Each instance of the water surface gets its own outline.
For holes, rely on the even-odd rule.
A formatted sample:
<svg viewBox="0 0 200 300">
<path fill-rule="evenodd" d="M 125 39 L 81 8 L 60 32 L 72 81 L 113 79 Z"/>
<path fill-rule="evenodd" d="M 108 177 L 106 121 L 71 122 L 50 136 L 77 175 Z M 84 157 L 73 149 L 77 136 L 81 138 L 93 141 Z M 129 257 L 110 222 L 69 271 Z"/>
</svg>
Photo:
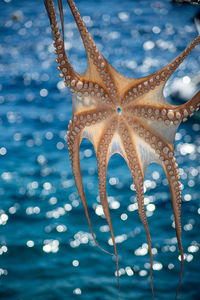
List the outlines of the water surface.
<svg viewBox="0 0 200 300">
<path fill-rule="evenodd" d="M 68 123 L 72 115 L 71 97 L 69 91 L 65 88 L 57 70 L 49 25 L 42 1 L 37 0 L 23 1 L 3 0 L 0 5 L 0 167 L 0 298 L 18 300 L 51 300 L 56 299 L 113 300 L 118 298 L 118 292 L 115 261 L 112 257 L 99 251 L 92 240 L 82 206 L 75 187 L 66 143 L 66 134 Z M 152 73 L 169 62 L 187 46 L 197 34 L 193 19 L 198 11 L 198 7 L 189 5 L 175 5 L 169 1 L 93 0 L 81 0 L 76 2 L 81 14 L 100 50 L 116 69 L 128 76 L 140 77 Z M 134 188 L 128 168 L 120 156 L 114 155 L 109 163 L 108 174 L 108 196 L 119 257 L 121 296 L 122 300 L 143 299 L 151 299 L 149 260 L 145 233 L 138 216 Z M 175 147 L 176 157 L 179 164 L 183 191 L 182 220 L 183 235 L 182 239 L 185 255 L 184 273 L 180 293 L 180 300 L 200 299 L 200 250 L 200 204 L 199 200 L 200 178 L 200 116 L 197 112 L 189 121 L 181 125 L 176 136 Z M 163 170 L 155 165 L 150 165 L 145 176 L 145 200 L 152 241 L 154 260 L 154 269 L 153 273 L 156 299 L 174 299 L 180 268 L 179 254 L 176 241 L 169 188 Z M 97 166 L 93 148 L 88 141 L 83 141 L 80 152 L 82 173 L 93 229 L 101 246 L 109 251 L 113 251 L 109 231 L 99 202 L 98 193 Z M 78 72 L 82 72 L 86 66 L 86 55 L 73 19 L 65 1 L 65 21 L 66 47 L 71 62 Z M 180 99 L 170 96 L 175 78 L 179 79 L 184 87 L 199 73 L 200 59 L 198 46 L 174 74 L 165 91 L 169 102 L 181 104 Z M 193 93 L 190 89 L 186 87 L 188 93 Z"/>
</svg>

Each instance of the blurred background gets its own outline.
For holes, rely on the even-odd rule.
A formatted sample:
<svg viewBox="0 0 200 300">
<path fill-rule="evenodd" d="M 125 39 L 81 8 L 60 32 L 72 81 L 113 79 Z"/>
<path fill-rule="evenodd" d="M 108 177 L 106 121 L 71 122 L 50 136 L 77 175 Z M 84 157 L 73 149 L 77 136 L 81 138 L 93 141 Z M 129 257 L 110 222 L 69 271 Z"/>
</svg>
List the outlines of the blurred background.
<svg viewBox="0 0 200 300">
<path fill-rule="evenodd" d="M 68 123 L 72 116 L 71 96 L 59 76 L 48 19 L 42 1 L 36 0 L 1 0 L 0 5 L 0 211 L 0 299 L 27 300 L 79 299 L 112 300 L 118 297 L 115 259 L 102 252 L 94 245 L 73 179 L 66 142 L 66 134 Z M 80 0 L 76 2 L 85 23 L 102 53 L 116 69 L 128 76 L 140 77 L 154 72 L 169 62 L 185 48 L 198 34 L 193 18 L 198 16 L 200 7 L 187 4 L 177 4 L 168 0 L 160 1 Z M 114 155 L 110 161 L 108 169 L 108 197 L 119 257 L 121 296 L 122 300 L 141 299 L 152 299 L 150 284 L 150 261 L 147 248 L 145 233 L 138 216 L 134 187 L 126 164 L 119 155 Z M 179 298 L 185 300 L 200 299 L 200 235 L 200 112 L 181 125 L 176 135 L 175 148 L 176 157 L 179 164 L 183 192 L 182 215 L 182 238 L 185 255 L 184 273 Z M 163 171 L 158 165 L 150 165 L 145 176 L 145 202 L 152 241 L 154 261 L 153 273 L 156 299 L 174 299 L 180 271 L 180 264 L 173 219 L 168 183 Z M 113 251 L 109 230 L 104 217 L 98 196 L 97 164 L 92 145 L 84 139 L 80 152 L 83 180 L 94 231 L 101 246 L 109 251 Z M 180 104 L 191 98 L 200 87 L 200 44 L 182 64 L 170 80 L 165 89 L 167 100 L 173 104 Z M 65 1 L 65 21 L 66 49 L 72 64 L 78 72 L 82 72 L 86 66 L 86 56 L 78 31 Z"/>
</svg>

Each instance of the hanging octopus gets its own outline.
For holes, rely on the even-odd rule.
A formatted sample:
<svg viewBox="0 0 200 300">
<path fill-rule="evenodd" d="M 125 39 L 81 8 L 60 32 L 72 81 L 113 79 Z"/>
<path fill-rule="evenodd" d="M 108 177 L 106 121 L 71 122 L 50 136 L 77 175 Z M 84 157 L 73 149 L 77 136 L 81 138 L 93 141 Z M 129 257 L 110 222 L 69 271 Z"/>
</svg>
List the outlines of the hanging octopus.
<svg viewBox="0 0 200 300">
<path fill-rule="evenodd" d="M 92 236 L 96 244 L 104 251 L 98 244 L 92 229 L 82 182 L 80 166 L 79 148 L 83 138 L 89 139 L 93 144 L 97 158 L 100 200 L 111 234 L 116 259 L 118 283 L 119 285 L 119 278 L 118 257 L 114 235 L 107 198 L 106 190 L 107 168 L 109 160 L 113 154 L 118 153 L 124 158 L 130 170 L 135 185 L 139 215 L 146 232 L 151 264 L 151 287 L 154 298 L 152 274 L 153 261 L 150 234 L 144 204 L 144 177 L 148 164 L 156 163 L 162 166 L 166 174 L 169 184 L 171 195 L 177 240 L 181 258 L 181 269 L 178 287 L 176 293 L 177 297 L 182 275 L 184 255 L 181 240 L 181 192 L 178 167 L 174 154 L 174 145 L 175 135 L 180 123 L 184 122 L 198 110 L 200 105 L 200 90 L 188 102 L 179 106 L 170 105 L 166 100 L 163 94 L 163 90 L 168 79 L 199 42 L 200 36 L 196 37 L 187 48 L 170 63 L 151 75 L 140 78 L 130 78 L 121 74 L 112 67 L 100 52 L 88 31 L 73 1 L 67 0 L 83 41 L 87 55 L 88 63 L 85 73 L 77 74 L 70 63 L 66 54 L 64 44 L 64 24 L 62 0 L 58 0 L 59 11 L 61 20 L 62 36 L 59 30 L 54 4 L 52 0 L 44 0 L 45 5 L 51 25 L 57 57 L 58 68 L 61 72 L 60 76 L 64 78 L 66 86 L 69 86 L 72 95 L 73 111 L 73 119 L 69 122 L 68 139 L 68 148 L 74 177 L 77 189 L 82 202 Z"/>
</svg>

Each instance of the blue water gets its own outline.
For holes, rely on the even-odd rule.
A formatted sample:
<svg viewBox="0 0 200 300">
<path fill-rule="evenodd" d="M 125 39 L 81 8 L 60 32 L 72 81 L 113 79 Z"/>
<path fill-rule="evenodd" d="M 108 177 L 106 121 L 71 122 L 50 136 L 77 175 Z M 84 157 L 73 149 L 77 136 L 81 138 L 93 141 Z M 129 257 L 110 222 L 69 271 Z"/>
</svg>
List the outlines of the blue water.
<svg viewBox="0 0 200 300">
<path fill-rule="evenodd" d="M 82 206 L 75 187 L 66 143 L 66 130 L 72 114 L 71 97 L 69 91 L 64 87 L 58 73 L 49 25 L 42 1 L 36 0 L 25 1 L 1 0 L 0 7 L 0 199 L 0 299 L 27 300 L 79 299 L 90 300 L 113 300 L 118 298 L 118 292 L 115 260 L 110 256 L 99 251 L 92 240 Z M 99 48 L 112 65 L 124 74 L 137 77 L 154 72 L 175 57 L 197 34 L 193 19 L 200 7 L 187 5 L 174 5 L 170 1 L 92 0 L 81 0 L 76 3 Z M 152 299 L 150 284 L 149 256 L 147 252 L 145 232 L 139 219 L 135 203 L 135 195 L 130 174 L 122 158 L 116 155 L 111 158 L 108 170 L 108 192 L 112 219 L 119 257 L 121 299 L 126 300 Z M 184 273 L 179 298 L 185 300 L 200 299 L 200 192 L 200 114 L 196 114 L 180 127 L 176 136 L 175 151 L 180 170 L 183 193 L 182 214 L 183 244 L 185 254 Z M 153 164 L 147 170 L 145 178 L 145 200 L 152 241 L 154 257 L 154 269 L 153 273 L 156 299 L 174 299 L 180 268 L 180 264 L 173 223 L 171 202 L 168 185 L 162 169 Z M 113 251 L 108 228 L 100 206 L 98 195 L 97 166 L 93 149 L 89 141 L 83 141 L 80 152 L 82 173 L 92 224 L 99 244 L 109 251 Z M 86 55 L 74 22 L 65 0 L 65 19 L 67 51 L 71 62 L 78 72 L 82 72 L 86 65 Z M 185 83 L 200 72 L 199 45 L 181 66 L 170 81 L 166 93 L 171 103 L 170 88 L 176 78 L 185 78 Z"/>
</svg>

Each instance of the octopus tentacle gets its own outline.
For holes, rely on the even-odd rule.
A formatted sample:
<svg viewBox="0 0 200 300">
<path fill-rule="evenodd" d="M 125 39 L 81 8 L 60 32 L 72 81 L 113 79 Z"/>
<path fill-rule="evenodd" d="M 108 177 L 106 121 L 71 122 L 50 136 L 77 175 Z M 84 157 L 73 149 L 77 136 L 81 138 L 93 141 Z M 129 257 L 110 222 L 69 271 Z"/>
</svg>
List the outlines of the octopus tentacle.
<svg viewBox="0 0 200 300">
<path fill-rule="evenodd" d="M 160 133 L 159 131 L 156 127 L 154 128 L 148 124 L 145 120 L 135 116 L 131 116 L 130 118 L 129 114 L 126 118 L 126 121 L 131 129 L 134 131 L 135 135 L 139 137 L 139 139 L 143 141 L 147 150 L 151 150 L 151 155 L 149 154 L 145 159 L 147 163 L 147 165 L 152 162 L 155 162 L 154 159 L 150 156 L 154 153 L 161 156 L 156 158 L 156 161 L 162 161 L 166 158 L 165 155 L 167 155 L 171 152 L 173 152 L 173 150 L 174 136 L 169 135 L 169 137 L 162 134 L 162 130 Z"/>
<path fill-rule="evenodd" d="M 141 139 L 148 143 L 152 150 L 155 154 L 155 158 L 157 158 L 155 162 L 159 163 L 163 168 L 167 176 L 170 188 L 171 195 L 174 215 L 177 240 L 180 253 L 181 257 L 181 269 L 178 287 L 177 288 L 176 297 L 177 297 L 181 281 L 183 269 L 183 263 L 184 257 L 182 245 L 181 240 L 181 192 L 180 185 L 179 181 L 180 177 L 178 173 L 178 165 L 174 156 L 174 152 L 170 144 L 165 142 L 165 140 L 160 137 L 153 132 L 148 126 L 143 127 L 139 124 L 144 124 L 139 120 L 137 125 L 135 122 L 134 129 L 135 131 Z M 153 160 L 148 163 L 153 161 Z"/>
<path fill-rule="evenodd" d="M 51 25 L 54 42 L 54 47 L 56 48 L 56 52 L 58 57 L 55 61 L 59 64 L 58 69 L 62 72 L 60 77 L 64 77 L 67 85 L 71 85 L 71 82 L 75 81 L 76 83 L 79 79 L 79 76 L 75 71 L 69 61 L 65 51 L 63 39 L 61 37 L 58 24 L 55 10 L 54 3 L 52 0 L 44 0 L 45 5 L 50 22 Z"/>
<path fill-rule="evenodd" d="M 87 77 L 94 78 L 99 81 L 103 83 L 106 87 L 108 92 L 109 93 L 111 98 L 115 98 L 117 94 L 117 90 L 115 82 L 113 77 L 111 73 L 110 66 L 107 61 L 100 52 L 97 47 L 86 27 L 83 21 L 73 0 L 67 0 L 68 3 L 76 23 L 80 33 L 82 39 L 84 44 L 88 59 L 88 65 L 87 69 L 84 74 Z"/>
<path fill-rule="evenodd" d="M 135 178 L 133 178 L 136 190 L 136 194 L 138 205 L 138 209 L 139 215 L 145 229 L 146 233 L 148 246 L 150 258 L 150 272 L 151 286 L 153 298 L 155 299 L 154 293 L 153 280 L 153 257 L 152 253 L 151 240 L 148 223 L 147 218 L 145 213 L 144 202 L 144 195 L 143 184 Z"/>
<path fill-rule="evenodd" d="M 178 67 L 191 52 L 200 41 L 200 35 L 198 35 L 190 44 L 187 48 L 176 57 L 172 62 L 168 64 L 160 70 L 157 72 L 160 77 L 160 80 L 162 80 L 166 82 L 169 78 L 174 72 Z"/>
<path fill-rule="evenodd" d="M 133 130 L 136 136 L 145 143 L 145 147 L 147 148 L 150 153 L 145 159 L 146 163 L 147 164 L 143 165 L 143 171 L 150 163 L 155 162 L 160 164 L 171 165 L 175 159 L 174 154 L 173 145 L 169 142 L 162 136 L 154 130 L 147 124 L 139 118 L 133 118 L 131 119 L 127 118 L 127 122 L 128 124 Z M 137 149 L 139 155 L 141 150 Z M 169 167 L 169 171 L 170 169 L 172 167 Z"/>
<path fill-rule="evenodd" d="M 152 106 L 151 109 L 148 105 L 142 104 L 135 104 L 137 105 L 129 104 L 124 110 L 125 112 L 130 113 L 134 116 L 139 117 L 153 121 L 155 120 L 158 121 L 162 121 L 167 125 L 178 125 L 182 122 L 181 121 L 185 122 L 187 119 L 187 117 L 191 116 L 195 113 L 194 112 L 199 110 L 200 104 L 199 102 L 200 98 L 200 91 L 198 91 L 189 101 L 182 105 L 178 106 L 168 105 L 156 106 Z"/>
<path fill-rule="evenodd" d="M 130 104 L 125 107 L 124 110 L 127 113 L 129 113 L 136 117 L 141 117 L 152 121 L 156 120 L 157 121 L 162 121 L 167 125 L 178 125 L 182 122 L 181 121 L 185 122 L 187 119 L 187 117 L 191 116 L 195 113 L 194 112 L 199 110 L 200 105 L 199 100 L 200 102 L 200 91 L 198 91 L 189 101 L 182 105 L 178 106 L 174 106 L 169 104 L 160 106 L 158 105 L 152 106 L 150 109 L 149 105 L 141 104 L 135 104 L 137 105 Z"/>
<path fill-rule="evenodd" d="M 117 122 L 116 118 L 112 118 L 109 124 L 102 135 L 100 142 L 98 146 L 96 155 L 97 155 L 98 172 L 99 182 L 99 191 L 100 199 L 105 216 L 109 227 L 113 244 L 116 260 L 117 271 L 118 285 L 119 287 L 119 273 L 118 258 L 117 251 L 114 234 L 110 214 L 107 197 L 106 186 L 107 172 L 108 158 L 107 160 L 108 155 L 109 147 L 111 143 L 114 133 L 116 129 Z"/>
<path fill-rule="evenodd" d="M 80 128 L 80 132 L 75 135 L 74 136 L 74 132 L 76 132 L 76 128 L 79 128 L 79 124 L 76 123 L 78 122 L 71 122 L 69 123 L 68 140 L 68 147 L 71 164 L 75 182 L 78 192 L 84 208 L 85 213 L 88 223 L 91 234 L 95 243 L 102 251 L 111 255 L 113 255 L 111 253 L 103 249 L 97 242 L 94 233 L 92 229 L 90 218 L 89 216 L 87 204 L 83 187 L 81 172 L 80 166 L 80 162 L 79 149 L 81 141 L 81 130 Z"/>
<path fill-rule="evenodd" d="M 152 251 L 150 234 L 149 229 L 147 218 L 145 213 L 144 202 L 144 192 L 143 188 L 144 178 L 144 174 L 142 169 L 140 160 L 138 156 L 137 151 L 135 144 L 135 141 L 131 138 L 131 134 L 126 124 L 121 122 L 120 127 L 120 135 L 123 142 L 124 148 L 126 155 L 125 159 L 127 162 L 129 168 L 132 175 L 134 184 L 136 189 L 136 194 L 138 205 L 138 212 L 146 233 L 149 252 L 150 258 L 150 262 L 151 266 L 150 270 L 151 286 L 153 298 L 155 299 L 154 293 L 153 282 L 153 277 L 152 273 L 153 265 L 153 258 Z"/>
<path fill-rule="evenodd" d="M 80 98 L 86 98 L 91 97 L 96 98 L 96 102 L 107 104 L 112 106 L 113 108 L 113 103 L 109 96 L 108 92 L 107 91 L 103 86 L 102 84 L 98 83 L 96 83 L 92 78 L 92 80 L 80 77 L 79 81 L 75 81 L 75 80 L 71 82 L 71 86 L 70 91 L 72 95 L 76 95 Z"/>
<path fill-rule="evenodd" d="M 63 37 L 63 43 L 64 41 L 64 20 L 63 11 L 62 0 L 58 0 L 59 14 L 60 12 L 61 25 Z"/>
<path fill-rule="evenodd" d="M 168 179 L 172 180 L 174 186 L 173 189 L 176 193 L 177 198 L 179 202 L 179 204 L 177 208 L 179 219 L 180 220 L 181 199 L 180 184 L 176 181 L 181 178 L 178 174 L 178 165 L 174 156 L 174 151 L 171 145 L 163 138 L 154 132 L 149 126 L 145 124 L 140 120 L 134 127 L 135 132 L 144 142 L 148 143 L 149 147 L 151 150 L 155 155 L 155 162 L 159 163 L 164 169 L 167 174 Z M 154 162 L 154 161 L 153 157 L 152 160 L 148 162 Z"/>
<path fill-rule="evenodd" d="M 190 53 L 199 42 L 200 40 L 200 35 L 193 40 L 189 46 L 170 63 L 168 64 L 164 67 L 151 75 L 148 76 L 143 78 L 138 78 L 137 81 L 132 83 L 124 93 L 121 103 L 126 105 L 130 103 L 135 99 L 139 98 L 145 94 L 154 90 L 159 91 L 163 89 L 166 82 L 169 78 L 183 61 Z"/>
<path fill-rule="evenodd" d="M 87 111 L 83 111 L 78 113 L 75 113 L 74 116 L 73 121 L 70 121 L 70 128 L 72 128 L 72 135 L 76 136 L 78 134 L 86 127 L 89 127 L 105 120 L 106 116 L 110 116 L 111 118 L 113 111 L 110 109 L 105 109 L 105 107 L 101 107 L 101 108 L 97 106 L 96 108 L 91 109 Z M 72 125 L 73 123 L 73 127 Z"/>
<path fill-rule="evenodd" d="M 194 111 L 198 111 L 200 107 L 200 91 L 198 91 L 190 100 L 182 105 L 181 105 L 176 108 L 177 114 L 180 114 L 181 116 L 180 120 L 181 119 L 184 123 L 187 120 L 188 116 L 192 116 L 194 113 Z"/>
<path fill-rule="evenodd" d="M 144 105 L 140 104 L 136 105 L 130 104 L 124 109 L 129 115 L 129 112 L 132 116 L 140 118 L 140 117 L 151 121 L 161 121 L 165 123 L 165 125 L 176 125 L 180 124 L 182 115 L 183 115 L 182 111 L 177 106 L 175 107 L 171 106 L 173 105 L 152 106 L 151 109 L 148 105 Z"/>
<path fill-rule="evenodd" d="M 73 15 L 73 16 L 78 28 L 82 39 L 87 53 L 94 50 L 98 56 L 100 53 L 96 46 L 96 45 L 86 27 L 86 26 L 83 21 L 73 0 L 67 0 L 68 4 Z M 91 58 L 93 58 L 92 56 Z"/>
<path fill-rule="evenodd" d="M 44 3 L 47 13 L 49 20 L 51 18 L 50 13 L 49 5 L 49 1 L 48 0 L 44 0 Z"/>
<path fill-rule="evenodd" d="M 174 215 L 175 224 L 177 240 L 181 258 L 181 269 L 180 274 L 179 281 L 176 293 L 176 299 L 177 299 L 180 286 L 183 272 L 183 268 L 184 256 L 181 239 L 181 192 L 179 178 L 178 172 L 177 165 L 175 161 L 175 157 L 173 157 L 171 168 L 169 171 L 168 166 L 164 165 L 163 166 L 164 169 L 168 179 L 170 190 Z M 173 176 L 171 175 L 172 173 L 173 171 Z"/>
</svg>

